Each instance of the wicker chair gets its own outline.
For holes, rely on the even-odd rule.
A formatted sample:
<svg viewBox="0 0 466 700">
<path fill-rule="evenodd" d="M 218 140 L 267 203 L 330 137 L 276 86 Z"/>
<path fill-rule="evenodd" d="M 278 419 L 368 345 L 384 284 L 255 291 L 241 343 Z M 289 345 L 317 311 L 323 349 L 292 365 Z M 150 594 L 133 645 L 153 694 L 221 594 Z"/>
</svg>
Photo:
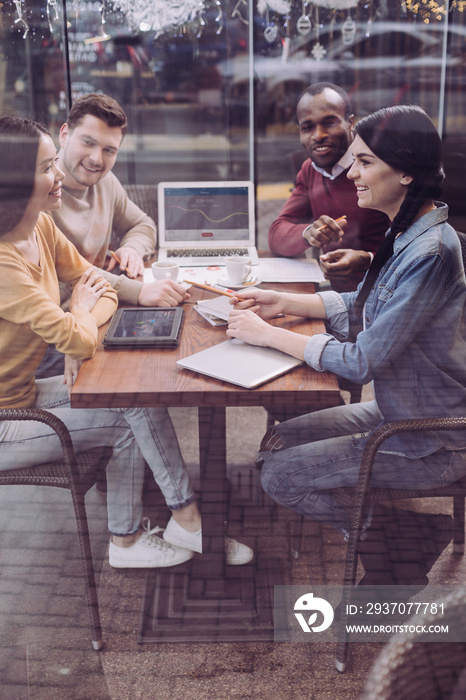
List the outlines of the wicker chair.
<svg viewBox="0 0 466 700">
<path fill-rule="evenodd" d="M 132 184 L 123 186 L 129 198 L 156 223 L 158 214 L 157 211 L 157 186 L 153 185 L 138 185 Z"/>
<path fill-rule="evenodd" d="M 152 185 L 126 184 L 124 188 L 129 198 L 145 213 L 157 223 L 158 212 L 157 205 L 157 185 Z M 120 246 L 120 239 L 113 231 L 109 244 L 110 249 L 117 250 Z"/>
<path fill-rule="evenodd" d="M 435 642 L 421 643 L 418 631 L 407 631 L 393 636 L 388 642 L 375 662 L 368 676 L 362 696 L 362 700 L 397 700 L 404 698 L 411 700 L 437 700 L 444 697 L 453 700 L 464 699 L 465 680 L 463 671 L 466 667 L 466 642 Z M 445 607 L 445 613 L 442 617 L 442 624 L 448 625 L 450 630 L 464 630 L 466 623 L 466 594 L 464 589 L 453 593 L 442 600 Z M 429 613 L 411 618 L 407 624 L 411 626 L 426 626 L 438 624 L 435 614 Z"/>
<path fill-rule="evenodd" d="M 441 418 L 406 420 L 392 422 L 379 427 L 369 438 L 363 453 L 357 485 L 355 489 L 335 489 L 332 494 L 351 511 L 352 527 L 350 531 L 346 557 L 342 603 L 335 665 L 338 671 L 345 672 L 349 647 L 349 636 L 345 631 L 347 620 L 346 610 L 351 601 L 351 589 L 355 586 L 358 560 L 357 544 L 359 540 L 366 504 L 395 500 L 434 497 L 453 497 L 454 527 L 453 549 L 454 553 L 462 554 L 464 549 L 464 537 L 466 482 L 466 476 L 447 486 L 429 489 L 407 489 L 369 488 L 374 461 L 377 451 L 383 442 L 394 434 L 404 432 L 419 432 L 431 430 L 466 430 L 466 417 L 459 418 Z"/>
<path fill-rule="evenodd" d="M 54 430 L 60 440 L 63 452 L 63 459 L 56 462 L 23 468 L 4 470 L 0 470 L 0 485 L 27 485 L 48 486 L 69 489 L 72 497 L 77 525 L 88 607 L 92 632 L 92 645 L 95 650 L 100 650 L 102 646 L 102 635 L 89 533 L 84 500 L 86 492 L 96 483 L 98 471 L 105 468 L 112 450 L 106 447 L 91 450 L 75 455 L 70 435 L 64 423 L 52 413 L 39 409 L 1 409 L 0 414 L 0 421 L 38 421 L 47 425 Z"/>
</svg>

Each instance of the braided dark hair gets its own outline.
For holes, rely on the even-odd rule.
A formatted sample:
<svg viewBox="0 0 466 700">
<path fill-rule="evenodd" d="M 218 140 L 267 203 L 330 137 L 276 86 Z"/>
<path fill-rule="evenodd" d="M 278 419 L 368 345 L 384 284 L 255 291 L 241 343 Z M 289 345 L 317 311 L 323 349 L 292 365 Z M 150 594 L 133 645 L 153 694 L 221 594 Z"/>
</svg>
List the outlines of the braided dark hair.
<svg viewBox="0 0 466 700">
<path fill-rule="evenodd" d="M 444 174 L 442 167 L 442 149 L 440 137 L 430 119 L 423 109 L 415 105 L 400 105 L 382 109 L 362 119 L 355 127 L 355 131 L 374 154 L 394 169 L 412 177 L 412 181 L 407 188 L 406 196 L 392 224 L 390 231 L 379 248 L 373 259 L 355 303 L 354 311 L 358 316 L 362 312 L 366 299 L 382 268 L 393 254 L 393 244 L 396 236 L 408 229 L 425 203 L 439 198 Z"/>
</svg>

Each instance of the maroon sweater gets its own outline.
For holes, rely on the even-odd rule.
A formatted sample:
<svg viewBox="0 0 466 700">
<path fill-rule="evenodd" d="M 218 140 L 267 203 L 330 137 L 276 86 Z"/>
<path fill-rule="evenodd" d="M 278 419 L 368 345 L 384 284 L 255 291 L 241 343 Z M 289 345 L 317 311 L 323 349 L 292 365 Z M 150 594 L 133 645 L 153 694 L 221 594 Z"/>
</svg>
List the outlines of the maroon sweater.
<svg viewBox="0 0 466 700">
<path fill-rule="evenodd" d="M 279 216 L 272 224 L 269 231 L 269 248 L 273 254 L 290 257 L 300 256 L 310 246 L 302 236 L 304 229 L 314 221 L 324 214 L 336 219 L 344 214 L 347 218 L 343 239 L 339 242 L 332 242 L 324 252 L 343 248 L 376 252 L 390 224 L 387 216 L 375 210 L 359 208 L 355 185 L 346 176 L 346 170 L 333 180 L 324 176 L 315 170 L 310 159 L 307 158 L 298 174 L 295 187 Z"/>
</svg>

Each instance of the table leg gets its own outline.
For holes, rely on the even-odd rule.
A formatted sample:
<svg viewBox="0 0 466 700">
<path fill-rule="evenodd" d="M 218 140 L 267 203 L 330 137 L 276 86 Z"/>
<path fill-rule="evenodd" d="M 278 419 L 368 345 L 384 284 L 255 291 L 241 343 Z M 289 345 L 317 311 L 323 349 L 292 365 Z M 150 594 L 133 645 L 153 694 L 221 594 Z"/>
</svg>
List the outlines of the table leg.
<svg viewBox="0 0 466 700">
<path fill-rule="evenodd" d="M 198 412 L 201 491 L 200 495 L 203 533 L 203 556 L 192 563 L 192 578 L 205 581 L 205 593 L 223 596 L 225 590 L 224 582 L 225 568 L 224 545 L 225 525 L 228 513 L 229 491 L 226 470 L 226 412 L 224 407 L 217 408 L 199 407 Z"/>
<path fill-rule="evenodd" d="M 191 562 L 168 569 L 150 570 L 148 574 L 139 641 L 143 643 L 205 641 L 273 641 L 273 585 L 279 583 L 276 565 L 269 567 L 269 561 L 252 563 L 245 566 L 228 566 L 225 561 L 224 538 L 229 502 L 229 489 L 226 466 L 226 426 L 225 407 L 202 407 L 198 409 L 201 477 L 201 507 L 203 527 L 203 554 L 195 556 Z"/>
</svg>

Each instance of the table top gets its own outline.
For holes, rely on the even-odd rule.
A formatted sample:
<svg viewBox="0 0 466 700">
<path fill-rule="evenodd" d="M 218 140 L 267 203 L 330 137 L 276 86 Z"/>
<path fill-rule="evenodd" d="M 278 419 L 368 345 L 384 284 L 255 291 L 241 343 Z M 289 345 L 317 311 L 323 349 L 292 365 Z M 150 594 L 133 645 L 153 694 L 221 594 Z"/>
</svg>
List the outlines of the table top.
<svg viewBox="0 0 466 700">
<path fill-rule="evenodd" d="M 246 389 L 178 367 L 176 361 L 227 339 L 225 332 L 226 326 L 213 327 L 195 311 L 193 302 L 212 297 L 210 292 L 192 287 L 189 291 L 191 295 L 189 302 L 184 304 L 185 319 L 179 346 L 175 349 L 105 350 L 100 341 L 95 357 L 83 363 L 71 394 L 71 406 L 80 408 L 135 407 L 161 405 L 174 407 L 185 406 L 220 406 L 297 405 L 317 408 L 337 405 L 340 397 L 337 379 L 333 374 L 317 372 L 305 365 L 297 368 L 255 389 Z M 277 325 L 308 336 L 324 331 L 323 322 L 287 316 L 273 321 Z M 297 284 L 268 284 L 261 287 L 278 289 L 282 291 L 309 291 L 309 285 Z M 107 325 L 99 329 L 99 341 L 103 338 Z"/>
</svg>

